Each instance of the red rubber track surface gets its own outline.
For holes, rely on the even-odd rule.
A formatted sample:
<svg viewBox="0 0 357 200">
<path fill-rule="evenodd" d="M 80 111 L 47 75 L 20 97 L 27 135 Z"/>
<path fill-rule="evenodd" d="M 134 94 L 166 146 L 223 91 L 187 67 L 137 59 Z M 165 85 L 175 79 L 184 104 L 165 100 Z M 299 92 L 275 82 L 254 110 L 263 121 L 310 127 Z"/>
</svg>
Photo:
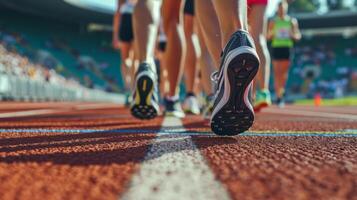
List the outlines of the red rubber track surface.
<svg viewBox="0 0 357 200">
<path fill-rule="evenodd" d="M 228 137 L 204 136 L 193 136 L 193 140 L 205 157 L 217 178 L 226 186 L 233 199 L 357 199 L 357 137 L 333 137 L 305 136 L 299 136 L 244 136 Z M 346 129 L 357 130 L 357 125 L 356 121 L 349 120 L 300 116 L 283 116 L 279 114 L 258 113 L 256 122 L 250 131 L 267 131 L 271 132 L 294 131 L 307 131 L 305 133 L 342 131 Z M 184 125 L 192 132 L 204 132 L 209 131 L 207 127 L 208 121 L 203 122 L 199 117 L 184 120 Z M 323 109 L 299 107 L 299 109 L 319 112 Z M 349 108 L 347 114 L 357 114 L 355 108 Z M 325 108 L 322 112 L 330 112 L 339 108 Z M 338 113 L 344 113 L 341 109 Z"/>
<path fill-rule="evenodd" d="M 105 133 L 70 133 L 50 132 L 30 133 L 0 132 L 0 200 L 15 199 L 117 199 L 119 194 L 123 192 L 132 175 L 136 171 L 145 155 L 151 141 L 154 137 L 156 130 L 160 128 L 162 119 L 159 118 L 150 122 L 142 123 L 131 117 L 128 111 L 113 104 L 112 108 L 91 110 L 69 111 L 65 113 L 42 116 L 2 119 L 0 123 L 0 128 L 38 129 L 103 129 L 110 130 Z M 117 133 L 109 131 L 115 129 L 141 130 L 153 130 L 152 133 Z M 53 108 L 52 104 L 27 104 L 27 109 Z M 56 103 L 54 108 L 69 108 L 74 104 L 62 104 Z M 7 108 L 7 112 L 19 110 L 15 108 L 12 110 Z"/>
<path fill-rule="evenodd" d="M 54 109 L 53 113 L 32 116 L 0 118 L 0 180 L 0 200 L 23 199 L 117 199 L 126 190 L 133 174 L 138 170 L 152 141 L 162 124 L 162 118 L 148 121 L 139 121 L 131 117 L 128 110 L 113 104 L 101 105 L 65 103 L 1 103 L 0 112 L 5 113 L 33 110 Z M 357 199 L 357 137 L 348 137 L 292 136 L 278 136 L 285 131 L 303 131 L 309 133 L 342 131 L 346 129 L 357 130 L 357 121 L 342 118 L 320 117 L 312 117 L 301 115 L 286 115 L 262 112 L 258 114 L 256 122 L 250 132 L 270 132 L 277 136 L 256 136 L 216 137 L 209 133 L 208 122 L 199 117 L 189 116 L 182 121 L 188 131 L 201 134 L 192 136 L 193 140 L 217 178 L 227 189 L 233 199 Z M 357 114 L 354 108 L 320 108 L 300 107 L 286 108 L 328 113 Z M 30 132 L 17 132 L 21 129 L 46 130 Z M 58 129 L 77 130 L 73 132 L 62 132 Z M 92 130 L 93 132 L 79 132 L 78 130 Z M 77 108 L 78 104 L 87 108 Z M 95 130 L 108 130 L 101 133 Z"/>
</svg>

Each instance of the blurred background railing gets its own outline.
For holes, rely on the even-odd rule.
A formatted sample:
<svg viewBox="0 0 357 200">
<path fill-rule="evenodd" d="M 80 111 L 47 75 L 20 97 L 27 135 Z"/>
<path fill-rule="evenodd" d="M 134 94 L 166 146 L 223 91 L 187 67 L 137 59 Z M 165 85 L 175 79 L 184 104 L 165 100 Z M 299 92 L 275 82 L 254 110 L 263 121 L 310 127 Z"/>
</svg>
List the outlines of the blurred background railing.
<svg viewBox="0 0 357 200">
<path fill-rule="evenodd" d="M 0 96 L 1 100 L 28 101 L 70 101 L 93 102 L 124 102 L 125 100 L 124 96 L 119 94 L 109 93 L 101 90 L 95 89 L 89 89 L 84 87 L 80 87 L 70 88 L 60 84 L 56 83 L 52 83 L 41 81 L 36 80 L 32 80 L 26 77 L 20 77 L 4 73 L 0 73 Z"/>
</svg>

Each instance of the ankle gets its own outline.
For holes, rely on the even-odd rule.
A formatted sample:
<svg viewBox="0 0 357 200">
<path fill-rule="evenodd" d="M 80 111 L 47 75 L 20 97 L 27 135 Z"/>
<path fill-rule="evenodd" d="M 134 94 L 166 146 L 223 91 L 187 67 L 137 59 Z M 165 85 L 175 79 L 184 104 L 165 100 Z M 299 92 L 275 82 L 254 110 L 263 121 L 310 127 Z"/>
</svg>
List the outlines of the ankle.
<svg viewBox="0 0 357 200">
<path fill-rule="evenodd" d="M 172 96 L 167 95 L 165 98 L 167 101 L 174 102 L 179 100 L 179 96 L 178 95 Z"/>
<path fill-rule="evenodd" d="M 196 95 L 192 92 L 187 92 L 186 94 L 186 98 L 191 97 L 195 97 Z"/>
</svg>

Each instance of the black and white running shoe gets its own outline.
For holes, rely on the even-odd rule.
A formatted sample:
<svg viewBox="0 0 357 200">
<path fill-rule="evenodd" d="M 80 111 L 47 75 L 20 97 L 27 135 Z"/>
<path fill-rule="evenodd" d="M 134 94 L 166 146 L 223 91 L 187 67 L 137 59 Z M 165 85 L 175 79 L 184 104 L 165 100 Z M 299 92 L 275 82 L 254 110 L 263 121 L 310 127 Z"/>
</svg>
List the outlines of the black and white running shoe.
<svg viewBox="0 0 357 200">
<path fill-rule="evenodd" d="M 142 63 L 139 67 L 138 71 L 136 75 L 135 90 L 133 94 L 133 98 L 131 106 L 131 112 L 133 116 L 139 119 L 152 119 L 159 115 L 159 110 L 158 97 L 157 80 L 157 76 L 148 63 Z"/>
<path fill-rule="evenodd" d="M 258 71 L 259 65 L 259 59 L 255 49 L 254 43 L 248 32 L 240 30 L 233 34 L 223 51 L 221 57 L 221 63 L 220 70 L 212 75 L 211 79 L 217 83 L 217 87 L 210 124 L 212 131 L 218 135 L 236 135 L 247 130 L 252 126 L 254 119 L 254 111 L 250 101 L 249 100 L 249 91 L 252 86 L 252 82 Z"/>
<path fill-rule="evenodd" d="M 182 109 L 181 104 L 178 98 L 174 100 L 166 98 L 164 100 L 165 109 L 164 114 L 166 116 L 180 118 L 184 118 L 185 116 L 185 114 L 183 110 Z"/>
</svg>

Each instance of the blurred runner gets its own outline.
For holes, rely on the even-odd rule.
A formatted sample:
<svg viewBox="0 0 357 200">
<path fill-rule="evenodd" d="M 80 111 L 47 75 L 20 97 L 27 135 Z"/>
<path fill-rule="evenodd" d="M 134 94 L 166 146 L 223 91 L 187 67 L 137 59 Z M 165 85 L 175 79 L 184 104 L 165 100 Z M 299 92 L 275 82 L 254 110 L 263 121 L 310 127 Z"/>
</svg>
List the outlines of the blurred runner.
<svg viewBox="0 0 357 200">
<path fill-rule="evenodd" d="M 160 23 L 158 36 L 157 39 L 157 46 L 155 50 L 155 58 L 156 58 L 158 62 L 156 62 L 158 73 L 157 71 L 158 76 L 159 90 L 160 96 L 163 100 L 169 90 L 168 75 L 167 70 L 164 65 L 161 64 L 164 62 L 164 55 L 166 48 L 167 42 L 167 38 L 164 32 L 162 21 Z"/>
<path fill-rule="evenodd" d="M 182 73 L 181 64 L 183 37 L 182 28 L 179 23 L 181 0 L 139 0 L 135 8 L 133 18 L 134 26 L 135 48 L 138 52 L 138 58 L 140 63 L 136 76 L 136 81 L 135 91 L 133 97 L 134 101 L 131 107 L 131 113 L 136 117 L 140 119 L 151 119 L 157 116 L 159 112 L 159 101 L 157 92 L 158 82 L 157 74 L 154 62 L 154 51 L 160 18 L 160 10 L 161 6 L 164 31 L 167 37 L 167 42 L 162 65 L 164 65 L 168 72 L 169 90 L 165 99 L 165 115 L 180 117 L 184 117 L 185 115 L 181 107 L 178 94 L 178 84 L 181 79 Z"/>
<path fill-rule="evenodd" d="M 192 114 L 198 115 L 200 112 L 200 107 L 197 98 L 197 94 L 195 94 L 195 89 L 197 89 L 198 70 L 197 63 L 198 51 L 196 46 L 195 48 L 195 41 L 196 35 L 194 32 L 195 27 L 194 12 L 194 0 L 186 0 L 184 6 L 183 25 L 185 37 L 186 45 L 184 59 L 183 63 L 185 80 L 186 91 L 186 95 L 185 99 L 183 103 L 183 108 L 185 112 Z"/>
<path fill-rule="evenodd" d="M 210 118 L 213 110 L 214 97 L 215 89 L 215 85 L 211 81 L 210 75 L 215 71 L 219 69 L 219 58 L 221 50 L 221 37 L 220 28 L 218 20 L 213 4 L 211 0 L 207 1 L 203 0 L 195 0 L 195 17 L 197 24 L 197 34 L 199 41 L 200 46 L 200 50 L 198 64 L 200 69 L 201 75 L 201 79 L 200 79 L 203 89 L 207 96 L 205 104 L 203 106 L 202 113 L 204 118 Z"/>
<path fill-rule="evenodd" d="M 133 80 L 135 68 L 134 63 L 135 58 L 134 57 L 133 38 L 134 40 L 133 33 L 132 14 L 137 0 L 117 0 L 117 9 L 114 15 L 113 20 L 113 35 L 112 44 L 113 48 L 120 50 L 121 58 L 121 70 L 124 82 L 124 88 L 126 92 L 132 91 L 133 85 Z"/>
<path fill-rule="evenodd" d="M 287 0 L 282 0 L 278 6 L 277 16 L 269 22 L 268 35 L 268 39 L 272 40 L 272 52 L 274 72 L 275 87 L 275 91 L 277 98 L 277 103 L 279 107 L 284 107 L 284 99 L 285 87 L 288 77 L 289 68 L 290 64 L 290 59 L 291 51 L 294 45 L 294 42 L 301 39 L 301 34 L 299 29 L 297 20 L 287 15 L 288 5 Z"/>
<path fill-rule="evenodd" d="M 202 27 L 198 26 L 197 27 L 197 34 L 200 48 L 198 60 L 198 64 L 200 72 L 200 77 L 199 82 L 205 95 L 205 101 L 203 102 L 202 109 L 202 114 L 205 119 L 208 119 L 211 115 L 213 110 L 214 92 L 214 88 L 210 78 L 211 74 L 215 71 L 215 68 L 213 60 L 207 48 L 202 31 Z"/>
<path fill-rule="evenodd" d="M 248 22 L 251 34 L 252 34 L 260 60 L 260 68 L 257 76 L 255 80 L 254 90 L 255 94 L 254 103 L 254 107 L 255 111 L 259 111 L 263 108 L 271 105 L 271 97 L 269 89 L 270 67 L 270 58 L 269 51 L 267 45 L 266 36 L 267 24 L 268 20 L 266 14 L 268 0 L 248 0 Z"/>
<path fill-rule="evenodd" d="M 212 0 L 216 12 L 221 32 L 221 38 L 216 38 L 206 41 L 209 48 L 214 48 L 211 53 L 216 63 L 220 64 L 219 70 L 212 75 L 213 81 L 217 83 L 217 86 L 211 119 L 211 127 L 214 132 L 219 135 L 235 135 L 247 130 L 252 126 L 254 119 L 254 112 L 248 97 L 252 82 L 259 68 L 259 60 L 252 37 L 248 34 L 247 13 L 247 4 L 246 0 Z M 156 70 L 153 66 L 153 51 L 159 20 L 159 16 L 158 12 L 161 6 L 161 1 L 149 0 L 138 1 L 134 14 L 134 31 L 137 45 L 139 52 L 138 58 L 142 63 L 139 67 L 136 80 L 136 91 L 134 95 L 135 100 L 131 110 L 134 116 L 144 119 L 149 119 L 157 116 L 158 110 L 157 98 L 154 91 L 157 86 Z M 180 61 L 182 52 L 179 21 L 179 16 L 180 0 L 163 0 L 163 10 L 164 27 L 168 40 L 164 63 L 168 69 L 170 83 L 175 76 L 180 78 Z M 174 85 L 170 84 L 170 89 L 169 94 L 171 98 L 167 98 L 172 104 L 180 106 L 177 95 L 177 79 Z M 210 31 L 210 23 L 207 19 L 202 25 L 203 29 L 202 32 Z M 170 110 L 166 102 L 166 112 Z M 219 52 L 223 47 L 223 53 Z M 175 112 L 176 107 L 172 107 Z"/>
</svg>

